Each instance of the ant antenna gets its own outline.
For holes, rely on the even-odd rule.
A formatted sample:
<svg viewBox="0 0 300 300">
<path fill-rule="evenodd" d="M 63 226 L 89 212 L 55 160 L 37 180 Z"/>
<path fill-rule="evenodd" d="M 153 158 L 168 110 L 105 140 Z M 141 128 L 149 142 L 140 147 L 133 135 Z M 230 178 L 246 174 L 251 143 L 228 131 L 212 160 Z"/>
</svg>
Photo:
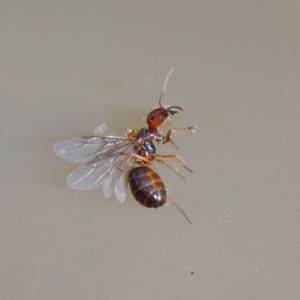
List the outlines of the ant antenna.
<svg viewBox="0 0 300 300">
<path fill-rule="evenodd" d="M 159 106 L 162 107 L 161 104 L 161 100 L 163 96 L 166 91 L 166 86 L 171 75 L 174 70 L 174 67 L 172 67 L 167 75 L 163 85 L 163 90 L 161 95 L 159 99 Z"/>
<path fill-rule="evenodd" d="M 174 201 L 169 200 L 169 202 L 171 202 L 183 215 L 192 226 L 193 223 L 191 221 L 180 207 L 173 202 Z"/>
</svg>

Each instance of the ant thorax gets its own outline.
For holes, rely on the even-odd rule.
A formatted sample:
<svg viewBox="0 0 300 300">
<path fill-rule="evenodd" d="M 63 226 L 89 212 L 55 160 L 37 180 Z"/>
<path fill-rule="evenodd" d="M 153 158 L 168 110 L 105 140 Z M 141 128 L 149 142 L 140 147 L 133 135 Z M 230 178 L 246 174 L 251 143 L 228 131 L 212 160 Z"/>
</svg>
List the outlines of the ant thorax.
<svg viewBox="0 0 300 300">
<path fill-rule="evenodd" d="M 154 139 L 156 135 L 156 131 L 157 131 L 156 129 L 152 130 L 154 129 L 148 127 L 144 127 L 140 129 L 136 135 L 136 140 L 143 139 L 148 139 L 152 140 Z"/>
</svg>

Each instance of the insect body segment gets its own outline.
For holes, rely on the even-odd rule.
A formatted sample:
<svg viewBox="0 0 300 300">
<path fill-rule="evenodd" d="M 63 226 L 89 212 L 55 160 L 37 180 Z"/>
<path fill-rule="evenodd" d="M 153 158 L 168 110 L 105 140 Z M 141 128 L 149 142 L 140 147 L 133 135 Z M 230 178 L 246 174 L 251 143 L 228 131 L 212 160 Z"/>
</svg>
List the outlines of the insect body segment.
<svg viewBox="0 0 300 300">
<path fill-rule="evenodd" d="M 169 117 L 177 113 L 177 111 L 173 109 L 178 109 L 182 110 L 182 108 L 177 106 L 171 106 L 173 107 L 163 108 L 165 107 L 160 107 L 150 112 L 147 117 L 147 123 L 149 126 L 150 127 L 155 128 L 159 126 Z"/>
<path fill-rule="evenodd" d="M 53 149 L 57 155 L 69 161 L 86 163 L 80 167 L 69 175 L 67 179 L 67 185 L 72 188 L 83 190 L 90 189 L 103 185 L 103 192 L 106 197 L 110 197 L 114 191 L 119 202 L 124 202 L 126 197 L 126 183 L 128 180 L 132 192 L 137 201 L 147 207 L 155 208 L 163 205 L 167 202 L 173 203 L 184 215 L 191 224 L 190 221 L 181 209 L 172 201 L 167 197 L 165 186 L 159 175 L 149 167 L 154 162 L 160 163 L 179 175 L 184 179 L 184 177 L 164 161 L 165 159 L 176 158 L 183 167 L 192 172 L 178 155 L 173 154 L 159 155 L 156 151 L 154 143 L 163 144 L 170 142 L 175 146 L 171 138 L 171 132 L 179 132 L 190 129 L 195 131 L 196 127 L 185 127 L 170 129 L 164 137 L 159 133 L 158 128 L 164 121 L 182 109 L 180 106 L 172 106 L 167 108 L 161 107 L 161 100 L 166 88 L 166 84 L 172 70 L 171 69 L 164 84 L 164 89 L 159 100 L 159 107 L 148 114 L 147 119 L 148 126 L 141 129 L 137 132 L 130 130 L 124 137 L 108 136 L 87 136 L 63 140 L 55 144 Z"/>
<path fill-rule="evenodd" d="M 167 196 L 165 186 L 162 180 L 158 174 L 151 169 L 146 167 L 137 167 L 130 170 L 128 177 L 129 183 L 132 193 L 138 202 L 147 207 L 151 208 L 155 208 L 159 207 L 163 205 L 167 202 Z"/>
</svg>

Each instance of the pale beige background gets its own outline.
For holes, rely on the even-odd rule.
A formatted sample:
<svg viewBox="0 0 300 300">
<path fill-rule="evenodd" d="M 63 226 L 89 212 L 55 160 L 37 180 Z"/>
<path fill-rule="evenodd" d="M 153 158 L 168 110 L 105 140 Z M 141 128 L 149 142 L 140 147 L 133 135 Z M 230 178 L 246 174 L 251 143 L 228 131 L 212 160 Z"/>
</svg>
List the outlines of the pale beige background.
<svg viewBox="0 0 300 300">
<path fill-rule="evenodd" d="M 298 1 L 129 1 L 0 1 L 1 44 L 0 69 L 1 103 L 0 264 L 0 299 L 120 299 L 283 300 L 300 300 L 300 160 L 299 153 L 300 5 Z M 158 172 L 164 179 L 173 200 L 182 207 L 195 224 L 190 225 L 172 205 L 153 211 L 140 206 L 130 194 L 122 205 L 114 198 L 104 199 L 101 188 L 84 192 L 66 188 L 65 178 L 78 165 L 59 159 L 52 150 L 53 144 L 63 138 L 92 134 L 97 126 L 106 123 L 109 131 L 121 135 L 129 128 L 143 126 L 145 116 L 157 103 L 165 77 L 171 66 L 175 67 L 164 100 L 164 104 L 179 105 L 185 109 L 175 116 L 173 126 L 199 125 L 198 134 L 184 133 L 173 136 L 180 149 L 160 146 L 159 153 L 175 152 L 183 157 L 195 173 L 182 172 L 187 178 L 187 184 L 166 168 L 159 167 Z"/>
</svg>

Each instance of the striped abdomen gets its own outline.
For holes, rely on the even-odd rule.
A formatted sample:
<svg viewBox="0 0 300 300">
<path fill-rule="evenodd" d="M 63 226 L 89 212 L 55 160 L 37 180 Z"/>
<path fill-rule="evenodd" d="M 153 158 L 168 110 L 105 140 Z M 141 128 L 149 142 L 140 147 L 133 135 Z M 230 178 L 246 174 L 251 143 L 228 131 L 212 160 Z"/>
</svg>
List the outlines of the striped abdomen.
<svg viewBox="0 0 300 300">
<path fill-rule="evenodd" d="M 159 175 L 151 169 L 146 167 L 137 167 L 130 170 L 128 178 L 129 183 L 132 193 L 137 201 L 143 205 L 150 208 L 156 208 L 161 206 L 165 204 L 167 200 L 166 190 L 163 182 Z"/>
</svg>

